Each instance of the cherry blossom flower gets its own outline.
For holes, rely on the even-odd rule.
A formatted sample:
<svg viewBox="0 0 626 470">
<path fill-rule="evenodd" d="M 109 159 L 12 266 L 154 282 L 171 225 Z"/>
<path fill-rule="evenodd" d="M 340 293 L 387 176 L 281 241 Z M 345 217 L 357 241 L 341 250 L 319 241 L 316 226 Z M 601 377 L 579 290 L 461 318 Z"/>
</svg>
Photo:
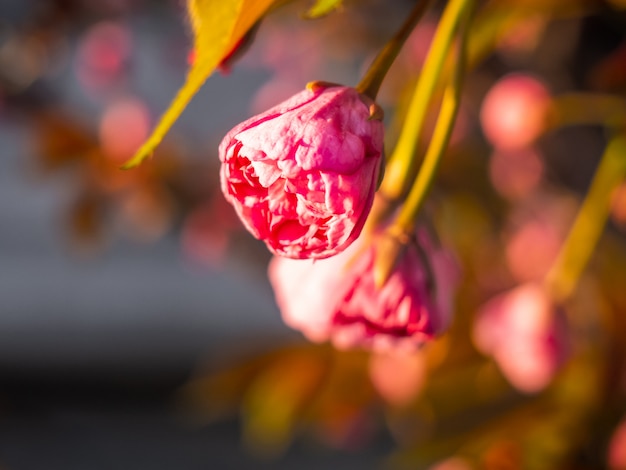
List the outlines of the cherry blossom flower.
<svg viewBox="0 0 626 470">
<path fill-rule="evenodd" d="M 474 342 L 479 350 L 485 354 L 491 355 L 512 385 L 523 392 L 532 393 L 540 391 L 549 384 L 567 358 L 568 350 L 565 321 L 560 310 L 554 305 L 541 285 L 537 283 L 527 283 L 499 295 L 489 301 L 479 310 L 474 329 Z"/>
<path fill-rule="evenodd" d="M 269 275 L 284 321 L 290 326 L 303 332 L 310 340 L 319 342 L 329 340 L 338 348 L 364 347 L 380 351 L 413 351 L 425 342 L 444 331 L 450 323 L 452 311 L 452 294 L 459 276 L 458 269 L 449 252 L 434 245 L 425 232 L 420 233 L 419 239 L 409 243 L 384 285 L 376 287 L 373 267 L 377 250 L 377 243 L 364 243 L 361 239 L 341 254 L 325 260 L 314 261 L 292 260 L 276 256 L 269 265 Z"/>
<path fill-rule="evenodd" d="M 219 148 L 221 163 L 221 185 L 226 198 L 235 208 L 247 229 L 256 237 L 264 241 L 274 254 L 300 259 L 309 258 L 325 258 L 341 252 L 358 237 L 371 207 L 380 169 L 383 150 L 383 124 L 372 111 L 376 109 L 375 104 L 352 88 L 314 83 L 308 88 L 275 107 L 238 125 L 225 136 Z"/>
<path fill-rule="evenodd" d="M 494 147 L 503 150 L 511 150 L 518 149 L 528 146 L 541 135 L 545 128 L 550 106 L 551 96 L 546 86 L 536 78 L 526 74 L 514 73 L 504 77 L 491 88 L 484 99 L 481 110 L 480 119 L 485 136 Z"/>
</svg>

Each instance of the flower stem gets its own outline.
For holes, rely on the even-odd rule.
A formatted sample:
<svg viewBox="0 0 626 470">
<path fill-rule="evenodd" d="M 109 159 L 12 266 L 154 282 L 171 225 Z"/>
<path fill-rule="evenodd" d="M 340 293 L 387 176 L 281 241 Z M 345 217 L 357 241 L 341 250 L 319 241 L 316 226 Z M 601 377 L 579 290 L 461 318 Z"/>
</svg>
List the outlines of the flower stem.
<svg viewBox="0 0 626 470">
<path fill-rule="evenodd" d="M 432 0 L 417 0 L 417 2 L 407 18 L 400 28 L 392 38 L 379 53 L 356 88 L 361 93 L 375 100 L 380 87 L 387 73 L 408 37 L 425 12 Z"/>
<path fill-rule="evenodd" d="M 386 170 L 386 175 L 382 183 L 380 190 L 385 197 L 391 199 L 397 199 L 403 194 L 412 178 L 416 164 L 415 153 L 424 122 L 433 96 L 440 79 L 445 62 L 459 24 L 473 5 L 474 0 L 450 0 L 441 19 L 415 89 L 399 138 Z"/>
<path fill-rule="evenodd" d="M 626 99 L 611 95 L 591 93 L 565 93 L 554 98 L 551 105 L 550 112 L 546 126 L 548 131 L 567 126 L 580 125 L 600 125 L 610 128 L 618 128 L 626 126 Z"/>
<path fill-rule="evenodd" d="M 374 270 L 374 277 L 377 286 L 382 286 L 390 274 L 397 259 L 414 230 L 416 220 L 433 180 L 442 157 L 446 149 L 453 130 L 461 96 L 462 85 L 466 64 L 466 49 L 471 9 L 466 9 L 465 21 L 458 40 L 458 51 L 452 75 L 450 81 L 445 90 L 440 110 L 430 144 L 417 177 L 398 215 L 386 232 L 394 240 L 394 244 L 388 244 L 383 256 L 377 257 Z"/>
<path fill-rule="evenodd" d="M 456 116 L 458 111 L 461 94 L 463 74 L 465 66 L 465 48 L 461 44 L 452 80 L 445 90 L 441 107 L 434 131 L 420 170 L 394 224 L 404 232 L 410 232 L 414 225 L 415 221 L 433 181 L 443 155 L 447 147 L 453 129 Z"/>
<path fill-rule="evenodd" d="M 613 191 L 626 175 L 626 133 L 615 137 L 609 142 L 596 171 L 590 187 L 567 238 L 545 280 L 545 284 L 555 301 L 560 302 L 565 300 L 571 295 L 592 255 L 602 233 L 609 214 L 611 196 Z"/>
</svg>

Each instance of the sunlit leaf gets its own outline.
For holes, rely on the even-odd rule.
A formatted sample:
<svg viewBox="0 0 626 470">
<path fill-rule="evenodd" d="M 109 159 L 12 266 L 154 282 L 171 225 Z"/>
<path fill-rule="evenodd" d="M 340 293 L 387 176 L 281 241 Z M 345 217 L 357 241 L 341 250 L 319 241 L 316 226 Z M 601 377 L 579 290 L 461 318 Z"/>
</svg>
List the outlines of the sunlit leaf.
<svg viewBox="0 0 626 470">
<path fill-rule="evenodd" d="M 313 19 L 321 17 L 329 14 L 340 7 L 343 1 L 344 0 L 316 0 L 314 4 L 305 14 L 305 18 Z"/>
<path fill-rule="evenodd" d="M 128 169 L 138 165 L 151 154 L 180 115 L 192 98 L 219 64 L 224 57 L 228 55 L 244 35 L 263 15 L 275 0 L 188 0 L 187 6 L 194 35 L 195 60 L 191 66 L 185 82 L 166 111 L 148 139 L 128 162 L 124 164 L 123 168 Z"/>
</svg>

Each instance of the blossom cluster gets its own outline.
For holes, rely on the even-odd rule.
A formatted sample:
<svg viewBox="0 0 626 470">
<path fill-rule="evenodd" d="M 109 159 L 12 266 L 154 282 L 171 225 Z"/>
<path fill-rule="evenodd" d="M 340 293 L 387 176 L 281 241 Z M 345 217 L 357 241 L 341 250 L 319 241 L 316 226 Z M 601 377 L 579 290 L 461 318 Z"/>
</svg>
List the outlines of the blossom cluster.
<svg viewBox="0 0 626 470">
<path fill-rule="evenodd" d="M 425 230 L 416 228 L 383 284 L 379 286 L 375 275 L 376 258 L 386 256 L 378 241 L 385 233 L 361 233 L 372 207 L 383 164 L 383 131 L 382 114 L 374 101 L 350 87 L 315 82 L 290 99 L 236 126 L 224 138 L 219 148 L 222 190 L 248 230 L 257 238 L 264 241 L 275 257 L 269 265 L 269 276 L 285 322 L 314 341 L 330 340 L 339 348 L 362 347 L 378 350 L 412 350 L 443 331 L 450 322 L 453 287 L 458 277 L 456 265 L 449 253 L 438 245 Z"/>
</svg>

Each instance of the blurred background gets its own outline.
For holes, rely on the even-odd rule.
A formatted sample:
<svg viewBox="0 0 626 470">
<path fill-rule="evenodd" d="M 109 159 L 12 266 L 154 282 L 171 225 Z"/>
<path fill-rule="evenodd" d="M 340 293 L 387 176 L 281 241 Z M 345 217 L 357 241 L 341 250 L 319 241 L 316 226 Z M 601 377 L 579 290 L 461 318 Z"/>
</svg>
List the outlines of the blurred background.
<svg viewBox="0 0 626 470">
<path fill-rule="evenodd" d="M 353 85 L 411 8 L 412 1 L 346 1 L 330 15 L 314 20 L 302 19 L 312 1 L 287 1 L 264 19 L 249 50 L 237 61 L 212 75 L 149 162 L 130 172 L 117 169 L 142 143 L 182 83 L 192 55 L 191 36 L 183 0 L 0 0 L 0 468 L 10 470 L 48 469 L 379 468 L 382 464 L 403 468 L 626 468 L 626 426 L 617 427 L 626 409 L 626 375 L 624 366 L 626 255 L 626 184 L 613 195 L 609 227 L 567 311 L 568 326 L 550 325 L 549 346 L 533 350 L 526 374 L 481 349 L 477 312 L 491 297 L 542 278 L 555 259 L 606 145 L 607 130 L 598 124 L 556 129 L 542 135 L 540 108 L 561 94 L 582 91 L 610 97 L 620 111 L 626 90 L 626 3 L 619 0 L 497 0 L 481 2 L 472 34 L 471 66 L 458 123 L 427 211 L 445 243 L 455 249 L 464 273 L 452 330 L 409 361 L 334 350 L 325 345 L 311 345 L 282 324 L 265 271 L 270 257 L 263 244 L 247 235 L 219 191 L 217 145 L 230 127 L 301 90 L 308 81 L 321 80 Z M 443 5 L 439 1 L 414 32 L 383 85 L 379 99 L 386 112 L 387 148 L 391 149 Z"/>
</svg>

